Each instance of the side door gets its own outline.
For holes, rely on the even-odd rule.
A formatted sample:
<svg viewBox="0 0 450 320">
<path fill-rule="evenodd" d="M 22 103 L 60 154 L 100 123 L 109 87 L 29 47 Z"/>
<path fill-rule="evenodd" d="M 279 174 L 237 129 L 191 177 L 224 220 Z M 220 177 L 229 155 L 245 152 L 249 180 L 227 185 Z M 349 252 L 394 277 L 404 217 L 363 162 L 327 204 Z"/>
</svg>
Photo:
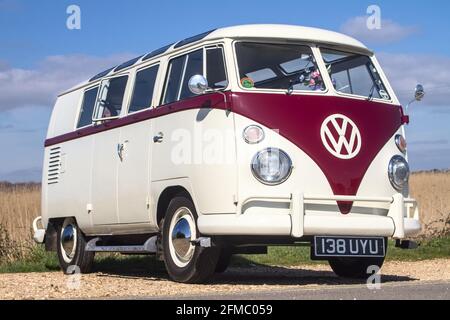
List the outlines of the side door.
<svg viewBox="0 0 450 320">
<path fill-rule="evenodd" d="M 166 181 L 170 185 L 169 180 L 174 180 L 188 178 L 192 186 L 194 200 L 201 214 L 230 213 L 236 210 L 234 203 L 237 185 L 236 168 L 236 149 L 234 135 L 234 121 L 233 114 L 224 108 L 224 96 L 220 93 L 205 94 L 197 96 L 189 90 L 188 83 L 193 75 L 202 75 L 206 77 L 212 89 L 223 90 L 227 88 L 228 84 L 223 49 L 222 45 L 210 45 L 173 58 L 168 63 L 168 69 L 160 105 L 162 116 L 154 119 L 153 131 L 158 141 L 153 145 L 152 169 L 152 181 Z"/>
<path fill-rule="evenodd" d="M 151 170 L 150 163 L 152 152 L 153 138 L 151 124 L 151 120 L 145 120 L 122 127 L 119 148 L 123 148 L 119 159 L 118 172 L 118 206 L 120 223 L 128 224 L 139 223 L 146 223 L 150 222 L 150 188 Z M 159 68 L 158 64 L 137 71 L 132 95 L 128 111 L 131 116 L 138 120 L 142 112 L 149 109 L 152 105 L 153 95 Z"/>
<path fill-rule="evenodd" d="M 120 128 L 115 128 L 109 129 L 115 120 L 119 117 L 124 101 L 125 92 L 128 80 L 128 75 L 105 79 L 102 83 L 96 107 L 93 118 L 95 124 L 105 130 L 95 134 L 93 150 L 94 150 L 92 172 L 92 220 L 94 226 L 115 224 L 119 223 L 118 210 L 118 202 L 117 197 L 119 154 L 118 146 L 120 139 Z"/>
</svg>

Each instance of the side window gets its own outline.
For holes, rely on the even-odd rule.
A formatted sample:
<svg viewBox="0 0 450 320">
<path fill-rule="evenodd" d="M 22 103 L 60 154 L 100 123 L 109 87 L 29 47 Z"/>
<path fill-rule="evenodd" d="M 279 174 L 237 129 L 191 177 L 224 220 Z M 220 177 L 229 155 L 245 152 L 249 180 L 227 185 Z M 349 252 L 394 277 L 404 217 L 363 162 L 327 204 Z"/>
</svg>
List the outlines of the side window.
<svg viewBox="0 0 450 320">
<path fill-rule="evenodd" d="M 222 88 L 226 87 L 228 83 L 227 79 L 224 58 L 223 47 L 214 47 L 204 48 L 194 51 L 183 56 L 172 59 L 169 64 L 168 73 L 165 86 L 163 104 L 167 104 L 173 102 L 192 97 L 195 95 L 189 89 L 188 84 L 191 77 L 195 75 L 206 75 L 209 85 L 214 89 Z M 204 70 L 204 60 L 206 56 L 206 73 Z"/>
<path fill-rule="evenodd" d="M 178 93 L 180 84 L 182 79 L 182 75 L 185 63 L 186 56 L 182 56 L 174 59 L 170 61 L 168 76 L 166 82 L 166 86 L 164 98 L 163 100 L 163 104 L 167 104 L 178 100 Z"/>
<path fill-rule="evenodd" d="M 96 87 L 89 90 L 85 91 L 80 115 L 77 127 L 78 128 L 84 127 L 92 124 L 92 117 L 95 105 L 99 87 Z"/>
<path fill-rule="evenodd" d="M 105 120 L 117 117 L 119 117 L 122 106 L 123 100 L 128 78 L 128 76 L 123 76 L 104 80 L 102 83 L 102 89 L 101 89 L 95 114 L 95 120 Z"/>
<path fill-rule="evenodd" d="M 129 109 L 129 113 L 136 112 L 150 107 L 154 91 L 154 88 L 159 67 L 158 65 L 142 70 L 138 71 L 136 75 L 135 84 L 132 98 L 131 103 Z"/>
<path fill-rule="evenodd" d="M 179 100 L 185 99 L 196 95 L 189 90 L 188 84 L 191 77 L 198 74 L 203 75 L 203 49 L 201 49 L 190 53 L 187 56 L 187 61 L 183 78 L 183 82 L 179 98 Z"/>
<path fill-rule="evenodd" d="M 228 84 L 225 67 L 224 56 L 222 47 L 217 47 L 215 48 L 207 48 L 206 51 L 207 73 L 207 77 L 208 81 L 210 87 L 214 89 L 225 88 Z"/>
<path fill-rule="evenodd" d="M 203 74 L 203 49 L 201 49 L 171 60 L 169 64 L 169 70 L 168 77 L 166 81 L 166 86 L 163 104 L 167 104 L 173 102 L 190 97 L 195 95 L 189 91 L 188 85 L 189 79 L 194 75 L 199 74 Z"/>
</svg>

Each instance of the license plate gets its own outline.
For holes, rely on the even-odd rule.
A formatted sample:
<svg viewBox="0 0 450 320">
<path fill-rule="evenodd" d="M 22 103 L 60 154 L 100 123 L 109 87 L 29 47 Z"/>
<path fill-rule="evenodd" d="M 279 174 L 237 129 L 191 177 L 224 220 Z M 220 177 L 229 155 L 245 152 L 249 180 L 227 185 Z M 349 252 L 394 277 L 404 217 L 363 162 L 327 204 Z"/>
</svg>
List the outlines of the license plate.
<svg viewBox="0 0 450 320">
<path fill-rule="evenodd" d="M 335 257 L 385 257 L 385 240 L 381 237 L 344 237 L 340 236 L 334 237 L 329 237 L 315 236 L 312 251 L 312 258 L 317 259 Z"/>
</svg>

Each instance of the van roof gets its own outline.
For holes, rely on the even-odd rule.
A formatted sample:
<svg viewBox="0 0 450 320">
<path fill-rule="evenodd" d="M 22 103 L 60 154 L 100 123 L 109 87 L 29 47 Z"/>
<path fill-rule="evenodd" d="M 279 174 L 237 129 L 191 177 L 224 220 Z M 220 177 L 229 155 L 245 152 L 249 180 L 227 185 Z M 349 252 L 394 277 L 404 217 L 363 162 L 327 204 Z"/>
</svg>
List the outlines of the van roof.
<svg viewBox="0 0 450 320">
<path fill-rule="evenodd" d="M 251 24 L 249 25 L 244 25 L 234 26 L 217 29 L 206 36 L 205 39 L 226 38 L 261 38 L 284 39 L 290 39 L 298 41 L 326 43 L 327 44 L 348 46 L 357 48 L 364 51 L 369 51 L 367 47 L 359 41 L 342 33 L 316 28 L 291 25 L 275 24 Z"/>
<path fill-rule="evenodd" d="M 251 24 L 247 25 L 242 25 L 226 27 L 208 31 L 182 40 L 152 51 L 146 55 L 142 55 L 116 66 L 99 73 L 88 80 L 76 86 L 62 94 L 72 91 L 94 81 L 113 74 L 136 64 L 166 53 L 170 53 L 191 44 L 201 41 L 211 40 L 225 38 L 241 39 L 250 38 L 278 39 L 318 43 L 328 44 L 328 45 L 349 47 L 368 54 L 372 53 L 363 43 L 351 37 L 341 33 L 317 28 L 290 25 L 276 24 Z"/>
</svg>

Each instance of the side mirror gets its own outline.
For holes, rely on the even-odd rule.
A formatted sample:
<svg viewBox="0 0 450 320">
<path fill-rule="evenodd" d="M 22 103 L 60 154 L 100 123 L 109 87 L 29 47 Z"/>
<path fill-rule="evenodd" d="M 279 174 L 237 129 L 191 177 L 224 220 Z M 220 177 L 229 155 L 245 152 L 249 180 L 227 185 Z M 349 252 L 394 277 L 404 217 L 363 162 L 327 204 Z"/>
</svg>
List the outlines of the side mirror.
<svg viewBox="0 0 450 320">
<path fill-rule="evenodd" d="M 408 110 L 411 104 L 412 104 L 415 102 L 419 102 L 423 99 L 425 95 L 425 91 L 423 85 L 419 84 L 417 84 L 415 90 L 414 99 L 407 104 L 405 108 L 405 115 L 408 115 Z M 408 119 L 406 123 L 410 123 Z"/>
<path fill-rule="evenodd" d="M 424 85 L 418 84 L 415 89 L 415 99 L 416 101 L 420 101 L 424 98 L 425 94 L 424 87 L 422 86 Z"/>
<path fill-rule="evenodd" d="M 202 75 L 195 75 L 190 78 L 188 85 L 189 89 L 193 94 L 197 95 L 204 94 L 209 88 L 208 82 L 206 78 Z"/>
</svg>

